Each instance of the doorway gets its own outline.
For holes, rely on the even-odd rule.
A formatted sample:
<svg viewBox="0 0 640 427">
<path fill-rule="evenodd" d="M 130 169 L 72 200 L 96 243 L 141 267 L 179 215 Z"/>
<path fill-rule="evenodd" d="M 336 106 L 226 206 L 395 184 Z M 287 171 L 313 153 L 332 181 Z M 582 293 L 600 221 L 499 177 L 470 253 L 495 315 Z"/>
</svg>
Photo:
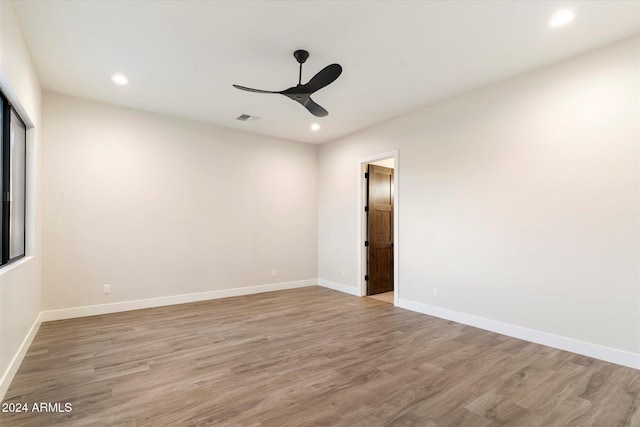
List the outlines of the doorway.
<svg viewBox="0 0 640 427">
<path fill-rule="evenodd" d="M 393 248 L 394 244 L 393 233 L 393 214 L 394 196 L 393 191 L 394 171 L 393 167 L 380 166 L 379 164 L 387 164 L 387 161 L 369 163 L 365 177 L 367 184 L 367 203 L 365 207 L 367 235 L 365 242 L 365 250 L 367 254 L 367 296 L 394 292 L 393 261 Z"/>
<path fill-rule="evenodd" d="M 360 296 L 366 296 L 397 305 L 399 296 L 398 265 L 398 220 L 398 170 L 397 166 L 398 152 L 394 151 L 360 160 L 358 166 L 362 179 L 360 188 L 359 219 L 360 229 L 358 246 L 361 262 L 360 270 L 362 279 L 360 292 Z"/>
</svg>

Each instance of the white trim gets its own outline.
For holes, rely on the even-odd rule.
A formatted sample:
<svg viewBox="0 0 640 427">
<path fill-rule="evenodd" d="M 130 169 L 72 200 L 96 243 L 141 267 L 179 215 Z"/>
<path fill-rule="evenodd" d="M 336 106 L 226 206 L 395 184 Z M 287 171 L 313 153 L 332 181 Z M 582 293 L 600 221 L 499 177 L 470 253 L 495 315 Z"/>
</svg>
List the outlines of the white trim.
<svg viewBox="0 0 640 427">
<path fill-rule="evenodd" d="M 399 159 L 399 151 L 397 149 L 375 155 L 358 159 L 357 164 L 358 172 L 357 233 L 357 258 L 358 262 L 357 269 L 358 278 L 360 285 L 358 289 L 358 296 L 366 296 L 366 282 L 364 279 L 364 271 L 365 255 L 363 250 L 364 244 L 363 232 L 364 222 L 364 207 L 363 180 L 364 166 L 371 162 L 392 157 L 394 158 L 394 305 L 398 306 L 401 291 L 399 269 L 399 208 L 399 182 L 400 178 Z"/>
<path fill-rule="evenodd" d="M 18 260 L 0 267 L 0 276 L 4 275 L 13 270 L 34 259 L 34 256 L 30 256 L 28 255 Z"/>
<path fill-rule="evenodd" d="M 17 111 L 21 118 L 25 123 L 27 131 L 35 127 L 34 123 L 21 102 L 17 94 L 9 83 L 8 79 L 4 73 L 0 69 L 0 88 L 4 93 L 14 109 Z"/>
<path fill-rule="evenodd" d="M 320 286 L 345 293 L 356 296 L 362 296 L 359 292 L 358 288 L 351 286 L 343 284 L 322 279 L 318 279 L 316 283 Z"/>
<path fill-rule="evenodd" d="M 594 358 L 636 369 L 640 369 L 640 354 L 633 353 L 582 341 L 537 330 L 514 325 L 456 311 L 403 299 L 399 299 L 398 307 L 460 323 L 509 336 Z"/>
<path fill-rule="evenodd" d="M 42 321 L 50 321 L 120 312 L 141 309 L 193 302 L 268 292 L 316 285 L 316 279 L 303 280 L 271 284 L 251 286 L 236 288 L 195 293 L 153 298 L 112 303 L 55 310 L 45 311 L 42 312 Z"/>
<path fill-rule="evenodd" d="M 39 313 L 30 329 L 0 380 L 0 401 L 2 401 L 28 350 L 34 338 L 37 333 L 42 322 L 42 313 Z"/>
</svg>

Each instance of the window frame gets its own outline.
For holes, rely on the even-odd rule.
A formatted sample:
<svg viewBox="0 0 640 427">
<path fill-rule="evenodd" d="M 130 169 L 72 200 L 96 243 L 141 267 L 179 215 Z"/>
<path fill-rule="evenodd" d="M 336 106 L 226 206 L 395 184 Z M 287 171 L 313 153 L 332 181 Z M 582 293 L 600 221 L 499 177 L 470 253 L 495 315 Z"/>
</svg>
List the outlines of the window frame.
<svg viewBox="0 0 640 427">
<path fill-rule="evenodd" d="M 1 166 L 0 183 L 0 193 L 2 202 L 0 205 L 0 268 L 26 257 L 27 251 L 27 241 L 26 237 L 27 231 L 27 196 L 28 192 L 27 179 L 27 152 L 28 148 L 27 137 L 28 127 L 18 111 L 13 106 L 4 92 L 0 89 L 0 105 L 2 109 L 2 122 L 0 140 L 0 162 Z M 11 239 L 10 230 L 11 204 L 9 198 L 11 190 L 11 143 L 10 139 L 12 115 L 16 115 L 15 116 L 24 129 L 24 172 L 24 196 L 22 201 L 23 205 L 23 231 L 22 235 L 23 245 L 23 253 L 10 258 L 10 243 Z"/>
</svg>

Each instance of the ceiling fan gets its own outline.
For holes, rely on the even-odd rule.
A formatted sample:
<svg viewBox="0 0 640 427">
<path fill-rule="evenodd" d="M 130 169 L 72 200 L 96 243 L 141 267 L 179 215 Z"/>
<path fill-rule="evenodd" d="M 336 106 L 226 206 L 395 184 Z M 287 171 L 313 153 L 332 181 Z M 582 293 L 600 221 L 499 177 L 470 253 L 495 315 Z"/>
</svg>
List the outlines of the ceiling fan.
<svg viewBox="0 0 640 427">
<path fill-rule="evenodd" d="M 233 87 L 238 89 L 256 93 L 279 94 L 284 95 L 304 106 L 313 115 L 319 117 L 324 117 L 329 114 L 325 109 L 313 101 L 310 97 L 312 94 L 328 85 L 337 79 L 342 72 L 342 67 L 338 64 L 331 64 L 324 68 L 320 71 L 304 85 L 301 84 L 302 64 L 309 58 L 309 53 L 304 50 L 296 50 L 293 55 L 300 65 L 299 72 L 299 81 L 297 85 L 282 91 L 269 91 L 250 88 L 234 84 Z"/>
</svg>

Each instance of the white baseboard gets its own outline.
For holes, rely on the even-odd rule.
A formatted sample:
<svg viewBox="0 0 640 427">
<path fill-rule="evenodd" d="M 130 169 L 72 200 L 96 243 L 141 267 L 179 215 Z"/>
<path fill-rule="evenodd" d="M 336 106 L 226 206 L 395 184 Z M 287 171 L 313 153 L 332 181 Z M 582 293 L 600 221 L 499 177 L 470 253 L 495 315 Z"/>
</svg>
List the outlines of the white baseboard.
<svg viewBox="0 0 640 427">
<path fill-rule="evenodd" d="M 356 296 L 361 296 L 357 288 L 343 284 L 322 279 L 317 279 L 317 284 L 324 287 L 345 293 Z"/>
<path fill-rule="evenodd" d="M 206 300 L 223 298 L 267 292 L 297 288 L 316 285 L 316 279 L 304 280 L 270 284 L 203 292 L 137 300 L 96 305 L 46 311 L 41 312 L 42 321 L 50 321 L 81 317 L 113 313 L 141 309 L 194 302 Z"/>
<path fill-rule="evenodd" d="M 2 401 L 11 383 L 23 360 L 34 338 L 38 331 L 42 321 L 42 313 L 39 313 L 30 329 L 10 363 L 0 380 L 0 401 Z"/>
<path fill-rule="evenodd" d="M 485 318 L 404 299 L 399 299 L 398 306 L 402 308 L 460 323 L 516 338 L 587 356 L 636 369 L 640 369 L 640 354 L 633 353 L 552 334 Z"/>
</svg>

